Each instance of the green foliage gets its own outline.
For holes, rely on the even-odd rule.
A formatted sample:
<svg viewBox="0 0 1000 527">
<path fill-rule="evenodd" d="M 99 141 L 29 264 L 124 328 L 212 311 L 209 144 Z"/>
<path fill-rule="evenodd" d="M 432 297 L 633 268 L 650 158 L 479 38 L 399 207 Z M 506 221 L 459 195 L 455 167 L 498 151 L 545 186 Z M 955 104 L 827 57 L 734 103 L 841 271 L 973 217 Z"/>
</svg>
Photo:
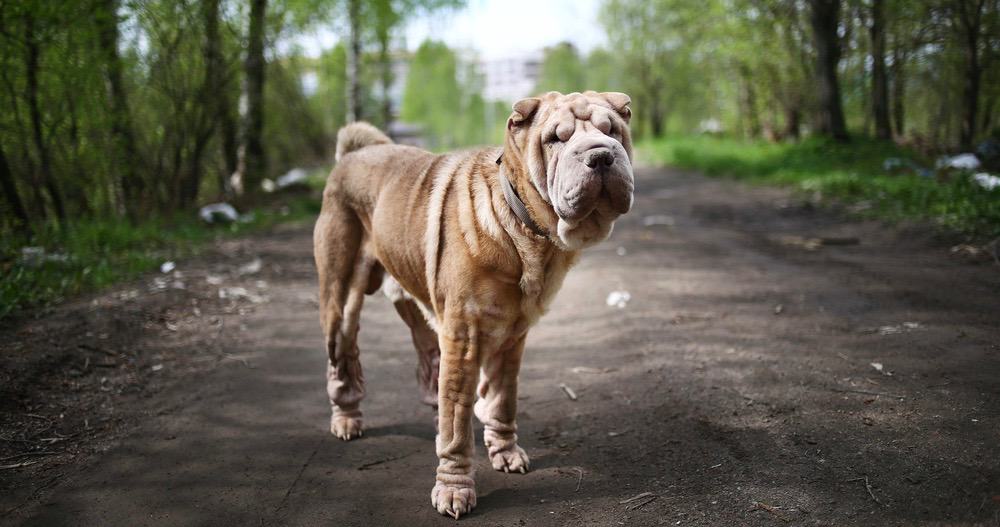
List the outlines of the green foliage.
<svg viewBox="0 0 1000 527">
<path fill-rule="evenodd" d="M 535 91 L 537 93 L 544 93 L 550 91 L 557 91 L 563 93 L 580 92 L 590 89 L 587 84 L 586 66 L 572 43 L 564 42 L 548 48 L 544 50 L 543 59 Z"/>
<path fill-rule="evenodd" d="M 87 219 L 77 221 L 63 229 L 50 228 L 38 233 L 30 243 L 12 236 L 0 238 L 0 320 L 28 308 L 51 305 L 78 294 L 96 290 L 125 280 L 129 280 L 156 268 L 163 262 L 196 254 L 204 244 L 218 237 L 241 235 L 268 228 L 278 223 L 312 221 L 319 212 L 320 202 L 312 197 L 296 197 L 281 200 L 269 206 L 250 211 L 250 221 L 214 226 L 204 224 L 192 214 L 149 218 L 137 226 L 119 220 Z M 43 255 L 36 257 L 25 256 L 22 252 L 28 245 L 44 249 Z M 310 181 L 322 181 L 324 176 L 313 174 Z"/>
<path fill-rule="evenodd" d="M 785 143 L 751 142 L 702 136 L 687 136 L 644 142 L 639 148 L 642 155 L 656 163 L 698 170 L 713 176 L 729 177 L 750 182 L 791 186 L 819 197 L 860 205 L 855 208 L 877 217 L 893 220 L 931 220 L 946 228 L 978 237 L 1000 237 L 1000 189 L 988 191 L 971 181 L 967 174 L 956 174 L 942 181 L 913 174 L 888 175 L 882 168 L 885 159 L 893 157 L 912 160 L 926 167 L 927 161 L 916 154 L 890 143 L 858 139 L 845 145 L 817 138 L 795 144 Z"/>
<path fill-rule="evenodd" d="M 412 58 L 402 101 L 401 117 L 403 121 L 421 125 L 432 149 L 442 150 L 457 147 L 490 143 L 497 116 L 479 94 L 481 81 L 475 71 L 467 65 L 463 68 L 454 52 L 443 43 L 428 40 L 421 44 Z M 506 120 L 507 112 L 501 117 Z"/>
</svg>

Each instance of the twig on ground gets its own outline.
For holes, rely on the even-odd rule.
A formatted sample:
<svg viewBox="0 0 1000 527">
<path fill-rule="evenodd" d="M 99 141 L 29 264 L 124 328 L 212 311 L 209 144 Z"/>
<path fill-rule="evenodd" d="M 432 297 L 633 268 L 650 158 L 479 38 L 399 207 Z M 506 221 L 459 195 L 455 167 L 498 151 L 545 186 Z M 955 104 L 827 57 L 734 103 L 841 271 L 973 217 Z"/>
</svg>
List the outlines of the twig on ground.
<svg viewBox="0 0 1000 527">
<path fill-rule="evenodd" d="M 78 344 L 77 347 L 84 350 L 102 353 L 111 357 L 118 357 L 118 354 L 112 351 L 102 347 L 98 346 L 94 346 L 89 344 L 84 343 L 82 344 Z"/>
<path fill-rule="evenodd" d="M 40 456 L 56 454 L 60 452 L 50 451 L 38 451 L 36 452 L 27 452 L 6 457 L 0 458 L 0 462 L 7 461 L 19 458 L 33 456 Z"/>
<path fill-rule="evenodd" d="M 659 497 L 656 495 L 651 495 L 644 499 L 644 501 L 639 501 L 632 504 L 626 507 L 626 511 L 631 511 L 636 510 L 643 507 L 648 504 L 656 500 Z"/>
<path fill-rule="evenodd" d="M 855 482 L 860 481 L 864 482 L 865 487 L 872 500 L 876 503 L 881 506 L 885 506 L 882 502 L 878 500 L 874 493 L 869 481 L 869 478 L 867 476 L 863 477 L 856 478 L 850 479 L 845 482 Z"/>
<path fill-rule="evenodd" d="M 582 469 L 580 468 L 575 468 L 579 475 L 577 484 L 574 492 L 578 492 L 581 488 L 582 480 L 584 474 Z"/>
<path fill-rule="evenodd" d="M 903 395 L 880 392 L 876 392 L 864 390 L 830 388 L 831 391 L 841 393 L 852 393 L 876 396 L 881 396 L 893 398 L 904 399 L 907 397 Z"/>
<path fill-rule="evenodd" d="M 642 493 L 627 499 L 620 501 L 619 504 L 627 504 L 651 496 L 655 495 L 651 492 L 644 492 Z"/>
<path fill-rule="evenodd" d="M 563 383 L 562 382 L 559 386 L 565 393 L 570 400 L 575 401 L 579 398 L 578 397 L 574 390 L 573 391 L 570 387 Z"/>
<path fill-rule="evenodd" d="M 226 359 L 233 360 L 241 362 L 244 366 L 250 369 L 254 369 L 255 368 L 246 358 L 234 355 L 227 353 L 225 353 L 222 358 Z"/>
<path fill-rule="evenodd" d="M 40 461 L 36 460 L 34 461 L 27 461 L 19 463 L 6 465 L 0 465 L 0 470 L 12 469 L 17 468 L 23 467 L 35 464 Z"/>
<path fill-rule="evenodd" d="M 777 507 L 766 504 L 758 501 L 754 501 L 752 503 L 753 507 L 749 511 L 759 510 L 763 510 L 773 515 L 782 521 L 790 523 L 791 519 L 784 515 L 779 511 Z"/>
</svg>

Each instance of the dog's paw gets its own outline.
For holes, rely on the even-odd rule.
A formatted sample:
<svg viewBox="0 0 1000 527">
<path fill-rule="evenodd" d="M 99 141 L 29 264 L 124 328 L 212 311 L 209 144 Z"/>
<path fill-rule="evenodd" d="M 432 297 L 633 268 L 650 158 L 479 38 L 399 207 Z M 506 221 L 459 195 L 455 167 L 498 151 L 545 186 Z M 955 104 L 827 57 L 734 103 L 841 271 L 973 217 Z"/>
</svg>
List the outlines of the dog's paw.
<svg viewBox="0 0 1000 527">
<path fill-rule="evenodd" d="M 508 448 L 490 454 L 490 460 L 493 467 L 496 471 L 525 473 L 529 470 L 530 464 L 529 457 L 523 449 L 514 443 Z"/>
<path fill-rule="evenodd" d="M 330 429 L 332 434 L 341 439 L 346 441 L 363 436 L 362 419 L 340 415 L 332 416 Z"/>
<path fill-rule="evenodd" d="M 457 520 L 460 516 L 471 512 L 476 505 L 476 495 L 474 487 L 458 487 L 445 484 L 441 482 L 437 482 L 433 488 L 431 496 L 432 504 L 436 509 L 441 514 L 453 517 Z"/>
</svg>

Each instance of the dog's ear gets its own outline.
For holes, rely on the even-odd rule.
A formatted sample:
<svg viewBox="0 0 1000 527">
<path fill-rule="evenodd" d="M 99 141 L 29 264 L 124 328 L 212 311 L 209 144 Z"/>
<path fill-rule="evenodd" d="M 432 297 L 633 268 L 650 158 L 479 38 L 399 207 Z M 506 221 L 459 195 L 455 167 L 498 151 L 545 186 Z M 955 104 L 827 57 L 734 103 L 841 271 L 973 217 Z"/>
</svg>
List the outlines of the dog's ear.
<svg viewBox="0 0 1000 527">
<path fill-rule="evenodd" d="M 621 115 L 626 122 L 629 122 L 631 115 L 631 111 L 629 107 L 631 101 L 630 97 L 626 94 L 618 92 L 605 92 L 601 94 L 611 105 L 613 109 Z"/>
<path fill-rule="evenodd" d="M 537 110 L 542 100 L 538 98 L 525 98 L 514 103 L 512 107 L 513 111 L 507 122 L 507 128 L 509 129 L 518 124 L 531 118 L 531 117 Z"/>
</svg>

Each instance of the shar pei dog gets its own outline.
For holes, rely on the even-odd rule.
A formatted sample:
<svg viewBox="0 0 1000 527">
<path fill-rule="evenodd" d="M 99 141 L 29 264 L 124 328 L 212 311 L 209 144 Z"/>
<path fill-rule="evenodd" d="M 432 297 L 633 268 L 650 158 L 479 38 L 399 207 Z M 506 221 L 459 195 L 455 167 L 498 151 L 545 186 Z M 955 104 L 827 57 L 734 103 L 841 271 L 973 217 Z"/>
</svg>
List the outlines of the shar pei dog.
<svg viewBox="0 0 1000 527">
<path fill-rule="evenodd" d="M 554 92 L 516 102 L 507 121 L 504 146 L 438 155 L 415 147 L 396 144 L 371 125 L 359 122 L 345 126 L 338 133 L 335 167 L 328 178 L 313 237 L 319 280 L 320 315 L 328 355 L 327 386 L 332 410 L 331 433 L 346 441 L 363 435 L 361 402 L 366 392 L 357 340 L 363 297 L 382 289 L 410 328 L 419 359 L 417 374 L 425 402 L 437 407 L 436 451 L 439 462 L 430 501 L 439 512 L 457 518 L 475 508 L 473 413 L 485 427 L 484 441 L 492 466 L 497 470 L 525 473 L 530 458 L 518 444 L 516 417 L 518 375 L 528 330 L 545 311 L 582 249 L 608 238 L 616 219 L 631 208 L 634 188 L 629 100 L 626 94 L 589 92 L 565 94 Z"/>
</svg>

